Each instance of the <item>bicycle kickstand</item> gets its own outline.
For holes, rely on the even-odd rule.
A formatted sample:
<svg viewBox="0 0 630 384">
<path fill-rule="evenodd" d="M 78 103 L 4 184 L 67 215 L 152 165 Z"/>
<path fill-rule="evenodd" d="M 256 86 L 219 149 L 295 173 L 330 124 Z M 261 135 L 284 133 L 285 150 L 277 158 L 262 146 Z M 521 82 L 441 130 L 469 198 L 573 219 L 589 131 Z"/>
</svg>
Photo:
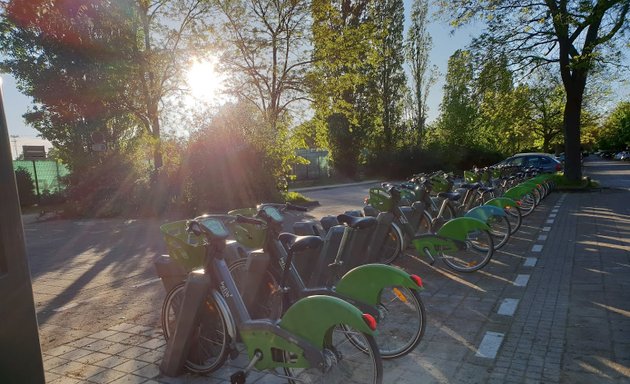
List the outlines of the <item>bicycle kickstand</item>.
<svg viewBox="0 0 630 384">
<path fill-rule="evenodd" d="M 230 376 L 230 380 L 231 384 L 245 384 L 247 375 L 251 371 L 254 366 L 262 357 L 262 352 L 256 351 L 252 359 L 249 363 L 244 370 L 238 371 Z"/>
<path fill-rule="evenodd" d="M 424 253 L 428 258 L 430 262 L 430 265 L 432 265 L 434 264 L 436 260 L 433 256 L 428 248 L 424 248 L 423 251 Z"/>
</svg>

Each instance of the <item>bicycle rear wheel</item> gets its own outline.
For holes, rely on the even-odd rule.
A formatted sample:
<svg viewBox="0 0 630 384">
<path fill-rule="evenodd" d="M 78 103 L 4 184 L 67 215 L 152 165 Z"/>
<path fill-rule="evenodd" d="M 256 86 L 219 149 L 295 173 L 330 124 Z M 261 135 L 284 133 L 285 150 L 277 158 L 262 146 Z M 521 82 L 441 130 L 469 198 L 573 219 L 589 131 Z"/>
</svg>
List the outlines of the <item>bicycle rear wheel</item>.
<svg viewBox="0 0 630 384">
<path fill-rule="evenodd" d="M 397 226 L 393 222 L 390 227 L 380 251 L 376 256 L 376 260 L 374 262 L 386 264 L 391 264 L 400 256 L 402 248 L 403 241 L 402 234 Z"/>
<path fill-rule="evenodd" d="M 226 323 L 222 313 L 212 295 L 207 295 L 197 317 L 197 321 L 190 342 L 190 348 L 185 364 L 185 368 L 194 373 L 207 374 L 221 367 L 226 359 L 229 342 Z M 170 290 L 165 299 L 162 308 L 161 320 L 164 337 L 167 341 L 175 331 L 175 326 L 183 301 L 185 290 L 185 284 L 181 283 Z"/>
<path fill-rule="evenodd" d="M 306 369 L 285 368 L 285 373 L 289 377 L 288 382 L 292 384 L 303 383 L 332 383 L 344 384 L 348 383 L 365 384 L 381 384 L 383 377 L 382 363 L 378 348 L 373 336 L 361 332 L 346 325 L 338 325 L 329 330 L 324 346 L 323 353 L 326 367 L 314 367 Z"/>
<path fill-rule="evenodd" d="M 377 332 L 375 337 L 382 359 L 389 359 L 403 356 L 414 350 L 421 340 L 424 334 L 426 326 L 426 318 L 424 306 L 418 291 L 400 286 L 392 286 L 383 288 L 378 306 L 379 313 Z"/>
<path fill-rule="evenodd" d="M 454 251 L 448 251 L 448 254 L 441 250 L 439 255 L 447 266 L 459 272 L 472 272 L 483 268 L 490 260 L 493 254 L 494 248 L 491 234 L 485 230 L 471 230 L 467 235 L 465 242 L 465 248 Z"/>
</svg>

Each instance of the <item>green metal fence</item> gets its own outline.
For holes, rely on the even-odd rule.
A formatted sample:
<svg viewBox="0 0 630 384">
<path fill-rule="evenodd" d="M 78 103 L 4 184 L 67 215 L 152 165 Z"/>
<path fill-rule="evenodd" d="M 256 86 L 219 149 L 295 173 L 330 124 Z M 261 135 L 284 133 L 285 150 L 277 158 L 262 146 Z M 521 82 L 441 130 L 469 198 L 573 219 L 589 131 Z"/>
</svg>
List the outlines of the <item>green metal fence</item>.
<svg viewBox="0 0 630 384">
<path fill-rule="evenodd" d="M 297 180 L 314 179 L 324 178 L 330 176 L 330 169 L 328 155 L 328 150 L 312 149 L 299 149 L 295 151 L 297 155 L 302 157 L 309 161 L 309 164 L 304 165 L 300 164 L 293 167 L 293 172 Z"/>
<path fill-rule="evenodd" d="M 61 191 L 66 187 L 60 183 L 60 178 L 70 173 L 69 172 L 65 165 L 53 160 L 38 160 L 34 161 L 24 160 L 16 160 L 12 162 L 14 170 L 21 168 L 26 169 L 31 175 L 34 181 L 36 180 L 36 188 L 38 188 L 40 193 L 46 190 L 52 193 Z"/>
</svg>

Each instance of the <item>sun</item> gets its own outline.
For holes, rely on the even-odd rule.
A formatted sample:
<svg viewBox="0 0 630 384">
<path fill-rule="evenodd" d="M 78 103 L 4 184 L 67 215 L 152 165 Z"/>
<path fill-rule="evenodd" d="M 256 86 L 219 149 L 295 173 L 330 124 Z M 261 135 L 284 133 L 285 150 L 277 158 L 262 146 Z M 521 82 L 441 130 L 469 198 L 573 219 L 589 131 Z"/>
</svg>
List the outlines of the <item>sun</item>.
<svg viewBox="0 0 630 384">
<path fill-rule="evenodd" d="M 191 96 L 199 102 L 212 103 L 220 103 L 223 97 L 225 77 L 216 70 L 217 64 L 217 60 L 202 60 L 204 61 L 195 60 L 192 64 L 186 74 L 187 85 L 189 86 Z"/>
</svg>

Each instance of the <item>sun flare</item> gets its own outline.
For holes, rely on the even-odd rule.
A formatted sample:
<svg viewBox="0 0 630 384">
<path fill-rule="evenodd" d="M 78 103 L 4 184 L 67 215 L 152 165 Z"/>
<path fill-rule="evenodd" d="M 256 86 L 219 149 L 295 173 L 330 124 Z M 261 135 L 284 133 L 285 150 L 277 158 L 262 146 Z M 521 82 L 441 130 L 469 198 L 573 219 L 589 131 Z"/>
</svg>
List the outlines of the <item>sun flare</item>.
<svg viewBox="0 0 630 384">
<path fill-rule="evenodd" d="M 205 60 L 203 61 L 194 61 L 186 75 L 187 83 L 191 94 L 197 101 L 213 103 L 219 103 L 222 99 L 224 76 L 216 70 L 217 63 L 216 60 Z"/>
</svg>

